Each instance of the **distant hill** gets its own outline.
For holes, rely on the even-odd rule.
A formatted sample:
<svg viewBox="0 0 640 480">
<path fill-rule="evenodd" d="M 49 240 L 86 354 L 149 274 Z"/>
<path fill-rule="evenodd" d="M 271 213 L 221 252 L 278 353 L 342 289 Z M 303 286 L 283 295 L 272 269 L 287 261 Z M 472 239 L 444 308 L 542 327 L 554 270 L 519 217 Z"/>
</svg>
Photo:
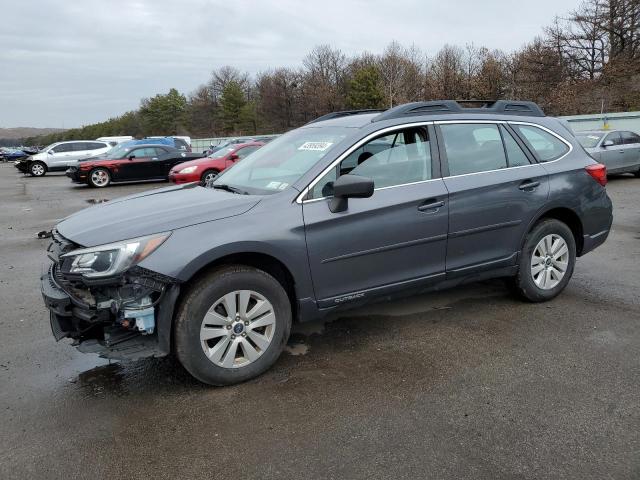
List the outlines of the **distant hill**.
<svg viewBox="0 0 640 480">
<path fill-rule="evenodd" d="M 21 127 L 17 127 L 15 128 L 0 128 L 0 139 L 20 139 L 24 138 L 31 137 L 64 131 L 64 129 L 54 128 L 43 128 Z"/>
</svg>

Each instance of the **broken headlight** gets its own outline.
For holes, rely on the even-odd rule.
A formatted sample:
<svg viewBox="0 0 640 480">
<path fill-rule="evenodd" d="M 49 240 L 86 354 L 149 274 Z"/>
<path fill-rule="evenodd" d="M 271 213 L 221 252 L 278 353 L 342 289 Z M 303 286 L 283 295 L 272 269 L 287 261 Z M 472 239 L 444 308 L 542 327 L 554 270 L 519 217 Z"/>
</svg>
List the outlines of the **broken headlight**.
<svg viewBox="0 0 640 480">
<path fill-rule="evenodd" d="M 67 274 L 81 274 L 85 277 L 92 278 L 108 277 L 121 273 L 146 258 L 162 244 L 169 236 L 170 232 L 141 237 L 99 246 L 80 249 L 64 254 L 61 258 L 66 259 L 65 264 L 69 265 Z"/>
</svg>

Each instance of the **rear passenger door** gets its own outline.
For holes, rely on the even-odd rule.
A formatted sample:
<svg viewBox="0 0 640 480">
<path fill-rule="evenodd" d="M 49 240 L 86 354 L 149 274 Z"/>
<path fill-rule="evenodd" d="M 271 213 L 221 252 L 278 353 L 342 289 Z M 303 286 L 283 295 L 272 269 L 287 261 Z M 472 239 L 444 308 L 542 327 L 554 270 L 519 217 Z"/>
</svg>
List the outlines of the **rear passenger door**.
<svg viewBox="0 0 640 480">
<path fill-rule="evenodd" d="M 531 152 L 527 152 L 523 141 L 505 124 L 490 122 L 446 122 L 437 122 L 439 148 L 443 165 L 444 182 L 449 193 L 449 229 L 446 260 L 447 276 L 465 275 L 473 272 L 515 265 L 521 240 L 533 217 L 546 201 L 549 193 L 548 175 L 542 165 L 536 163 Z"/>
<path fill-rule="evenodd" d="M 432 128 L 425 127 L 401 128 L 376 136 L 349 154 L 314 184 L 302 204 L 309 261 L 316 295 L 321 308 L 330 307 L 354 299 L 385 294 L 394 290 L 444 277 L 447 225 L 447 192 L 439 173 L 439 165 L 432 158 Z M 333 182 L 340 176 L 347 173 L 372 178 L 375 189 L 373 197 L 349 199 L 347 211 L 335 213 L 331 212 L 328 205 L 333 193 Z"/>
</svg>

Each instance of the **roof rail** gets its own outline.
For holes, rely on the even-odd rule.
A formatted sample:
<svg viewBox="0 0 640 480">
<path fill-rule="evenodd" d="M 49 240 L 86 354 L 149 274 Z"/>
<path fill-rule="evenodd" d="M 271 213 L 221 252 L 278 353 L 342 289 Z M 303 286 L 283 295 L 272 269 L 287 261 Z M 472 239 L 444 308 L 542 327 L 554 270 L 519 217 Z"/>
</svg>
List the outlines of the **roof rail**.
<svg viewBox="0 0 640 480">
<path fill-rule="evenodd" d="M 354 115 L 371 113 L 384 112 L 384 109 L 364 109 L 360 110 L 348 110 L 329 113 L 314 119 L 307 123 L 308 124 L 314 123 L 326 120 Z"/>
<path fill-rule="evenodd" d="M 545 116 L 544 112 L 536 103 L 527 101 L 499 100 L 439 100 L 437 101 L 415 102 L 401 105 L 394 107 L 375 117 L 372 122 L 411 116 L 420 116 L 434 114 L 449 114 L 462 113 L 483 114 L 490 113 L 508 115 L 517 115 L 541 117 Z M 467 107 L 464 105 L 480 105 L 477 107 Z"/>
</svg>

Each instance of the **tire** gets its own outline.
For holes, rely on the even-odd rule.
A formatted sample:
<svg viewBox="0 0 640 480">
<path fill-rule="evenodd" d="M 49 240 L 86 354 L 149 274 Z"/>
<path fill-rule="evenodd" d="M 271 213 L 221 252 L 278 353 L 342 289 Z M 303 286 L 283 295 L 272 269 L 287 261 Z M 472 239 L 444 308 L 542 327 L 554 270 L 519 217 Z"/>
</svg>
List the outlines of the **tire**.
<svg viewBox="0 0 640 480">
<path fill-rule="evenodd" d="M 110 171 L 105 168 L 95 168 L 89 172 L 87 181 L 89 186 L 97 188 L 103 188 L 108 186 L 111 182 L 111 178 Z"/>
<path fill-rule="evenodd" d="M 176 356 L 188 372 L 203 383 L 220 386 L 239 383 L 260 375 L 275 363 L 285 346 L 291 329 L 292 315 L 289 297 L 280 283 L 264 271 L 255 268 L 239 265 L 220 267 L 201 277 L 186 291 L 175 318 L 174 332 Z M 262 323 L 273 322 L 268 326 L 251 328 L 258 320 Z M 234 316 L 234 307 L 238 306 L 235 311 L 242 316 Z M 227 305 L 232 305 L 228 312 Z M 253 319 L 250 312 L 255 312 Z M 247 308 L 241 308 L 243 303 Z"/>
<path fill-rule="evenodd" d="M 640 169 L 639 169 L 634 172 L 634 176 L 637 178 L 640 178 Z"/>
<path fill-rule="evenodd" d="M 211 177 L 219 174 L 220 173 L 218 170 L 214 169 L 210 169 L 203 172 L 203 173 L 201 177 L 201 183 L 202 185 L 206 185 L 208 178 L 206 177 Z"/>
<path fill-rule="evenodd" d="M 519 262 L 519 270 L 513 282 L 516 293 L 525 300 L 532 302 L 544 302 L 552 299 L 562 292 L 568 283 L 573 273 L 576 259 L 576 248 L 575 239 L 572 232 L 566 224 L 554 219 L 547 219 L 538 222 L 527 235 Z M 566 253 L 560 254 L 561 250 L 563 253 L 566 245 Z M 564 242 L 564 246 L 556 241 Z"/>
<path fill-rule="evenodd" d="M 29 166 L 29 172 L 31 176 L 36 177 L 40 177 L 45 175 L 47 171 L 47 166 L 43 162 L 37 161 L 33 161 Z"/>
</svg>

